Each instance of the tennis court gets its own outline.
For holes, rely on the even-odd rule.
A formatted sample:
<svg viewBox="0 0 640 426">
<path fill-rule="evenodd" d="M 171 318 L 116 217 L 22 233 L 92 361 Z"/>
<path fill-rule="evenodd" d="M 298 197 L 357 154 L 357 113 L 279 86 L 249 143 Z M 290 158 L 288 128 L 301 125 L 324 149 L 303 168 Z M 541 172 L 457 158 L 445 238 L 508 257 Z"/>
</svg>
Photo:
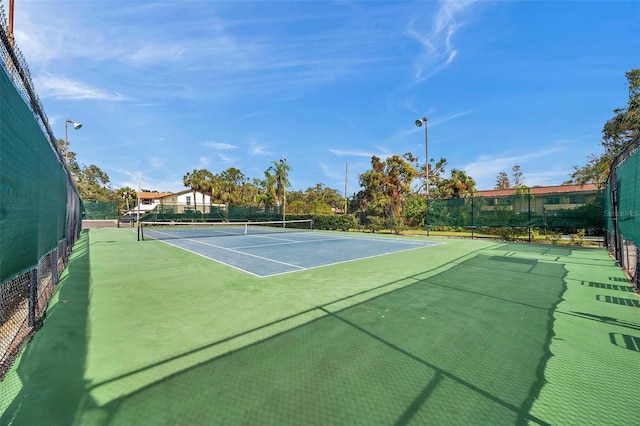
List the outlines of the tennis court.
<svg viewBox="0 0 640 426">
<path fill-rule="evenodd" d="M 438 244 L 262 278 L 162 242 L 138 241 L 130 229 L 93 229 L 83 231 L 52 299 L 44 324 L 0 386 L 0 424 L 96 425 L 193 424 L 325 425 L 330 424 L 510 425 L 517 424 L 560 425 L 608 424 L 625 425 L 637 423 L 637 391 L 640 387 L 640 314 L 637 296 L 605 249 L 468 240 L 379 236 L 374 239 Z M 338 240 L 353 234 L 330 233 Z M 286 246 L 293 252 L 303 243 Z M 240 245 L 245 236 L 233 237 Z"/>
<path fill-rule="evenodd" d="M 423 241 L 368 237 L 362 235 L 342 233 L 324 233 L 312 230 L 310 221 L 289 221 L 285 222 L 242 223 L 215 223 L 207 225 L 195 225 L 187 223 L 168 225 L 164 223 L 154 225 L 148 224 L 143 233 L 145 240 L 160 241 L 259 277 L 266 277 L 286 273 L 301 271 L 314 268 L 432 246 L 437 243 Z M 291 224 L 299 226 L 292 228 L 285 228 Z"/>
</svg>

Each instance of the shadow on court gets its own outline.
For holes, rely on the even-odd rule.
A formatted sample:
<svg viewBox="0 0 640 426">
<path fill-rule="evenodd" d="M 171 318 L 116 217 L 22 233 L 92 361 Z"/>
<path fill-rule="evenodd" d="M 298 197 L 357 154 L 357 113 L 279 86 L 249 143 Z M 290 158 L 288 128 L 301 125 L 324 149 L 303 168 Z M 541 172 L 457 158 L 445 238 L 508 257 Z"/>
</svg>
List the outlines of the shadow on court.
<svg viewBox="0 0 640 426">
<path fill-rule="evenodd" d="M 602 368 L 611 348 L 632 357 L 638 353 L 638 324 L 608 309 L 635 309 L 629 306 L 598 303 L 597 294 L 608 290 L 602 280 L 578 281 L 569 274 L 570 256 L 589 258 L 594 253 L 568 248 L 517 254 L 521 245 L 486 245 L 447 259 L 450 267 L 427 261 L 421 271 L 313 307 L 225 338 L 191 348 L 169 357 L 159 355 L 143 366 L 122 365 L 123 374 L 87 383 L 83 374 L 88 336 L 74 336 L 88 331 L 71 321 L 86 322 L 86 312 L 68 312 L 34 341 L 24 356 L 30 360 L 15 370 L 23 387 L 1 417 L 2 424 L 35 424 L 47 419 L 47 424 L 118 425 L 147 424 L 318 424 L 556 424 L 577 414 L 576 404 L 591 405 L 596 400 L 583 392 L 590 387 L 567 380 L 561 398 L 550 405 L 544 387 L 561 381 L 556 369 L 565 373 L 579 369 L 554 345 L 567 343 L 563 324 L 577 325 L 576 339 L 594 334 L 588 328 L 600 327 L 595 350 L 601 354 L 587 358 L 589 369 L 575 372 L 579 375 Z M 88 279 L 88 237 L 75 254 L 69 275 Z M 88 284 L 81 288 L 63 287 L 59 298 L 90 304 Z M 587 305 L 565 305 L 567 294 L 580 289 Z M 628 420 L 623 414 L 604 413 L 595 423 L 607 418 L 613 425 Z M 54 357 L 59 345 L 77 345 L 75 352 L 65 347 L 60 354 L 76 353 L 72 359 Z M 612 378 L 610 383 L 628 390 L 634 381 Z M 225 346 L 224 350 L 212 356 L 209 351 Z M 429 258 L 438 254 L 429 248 Z M 618 281 L 613 290 L 620 293 Z"/>
<path fill-rule="evenodd" d="M 478 278 L 487 274 L 488 266 L 502 267 L 504 259 L 479 255 L 451 270 L 425 280 L 415 277 L 415 283 L 351 307 L 333 312 L 330 305 L 318 307 L 326 316 L 187 369 L 100 407 L 83 407 L 83 424 L 134 424 L 142 418 L 151 424 L 193 424 L 205 419 L 218 419 L 220 423 L 235 424 L 416 424 L 468 423 L 480 420 L 484 424 L 512 424 L 525 421 L 541 424 L 546 423 L 528 414 L 529 405 L 540 387 L 552 332 L 552 312 L 563 291 L 564 269 L 558 265 L 541 267 L 534 262 L 518 263 L 515 271 L 501 270 L 501 279 L 490 282 Z M 525 284 L 517 285 L 525 273 L 534 274 Z"/>
<path fill-rule="evenodd" d="M 54 320 L 49 321 L 45 318 L 43 327 L 26 347 L 21 358 L 33 362 L 17 363 L 10 374 L 0 385 L 0 424 L 74 424 L 77 411 L 85 399 L 87 384 L 83 378 L 86 365 L 88 338 L 89 283 L 91 279 L 90 250 L 90 236 L 88 230 L 83 230 L 81 236 L 75 244 L 66 269 L 62 276 L 58 285 L 57 297 L 67 308 L 62 315 L 57 315 L 55 306 L 47 311 L 47 317 L 55 316 Z M 71 285 L 64 285 L 71 280 Z"/>
</svg>

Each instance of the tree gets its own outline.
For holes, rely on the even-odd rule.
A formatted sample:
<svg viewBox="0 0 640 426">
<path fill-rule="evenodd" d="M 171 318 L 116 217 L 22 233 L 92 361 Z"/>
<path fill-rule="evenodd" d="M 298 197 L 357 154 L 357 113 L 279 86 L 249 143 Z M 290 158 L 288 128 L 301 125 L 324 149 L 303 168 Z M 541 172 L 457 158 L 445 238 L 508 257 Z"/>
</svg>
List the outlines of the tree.
<svg viewBox="0 0 640 426">
<path fill-rule="evenodd" d="M 327 205 L 333 208 L 338 208 L 344 206 L 344 197 L 337 190 L 327 187 L 323 183 L 318 183 L 315 187 L 311 187 L 306 190 L 304 194 L 304 200 L 313 210 L 313 206 L 316 206 L 315 210 L 317 210 L 317 206 L 321 204 Z"/>
<path fill-rule="evenodd" d="M 247 180 L 244 174 L 237 168 L 232 167 L 220 173 L 217 177 L 220 189 L 220 195 L 224 202 L 238 205 L 239 204 L 243 204 L 244 200 L 244 191 Z"/>
<path fill-rule="evenodd" d="M 269 179 L 267 178 L 267 174 L 265 171 L 265 179 L 253 178 L 253 186 L 256 190 L 255 198 L 255 202 L 260 205 L 268 205 L 272 204 L 270 200 L 271 200 L 269 190 Z"/>
<path fill-rule="evenodd" d="M 416 174 L 416 171 L 406 154 L 403 158 L 397 155 L 388 157 L 385 161 L 381 161 L 376 155 L 371 158 L 372 169 L 359 176 L 359 182 L 364 188 L 364 192 L 367 202 L 379 207 L 383 211 L 385 216 L 395 221 L 401 219 L 402 205 L 407 195 L 411 194 L 411 184 Z M 399 227 L 395 226 L 396 233 L 399 233 Z"/>
<path fill-rule="evenodd" d="M 621 150 L 626 145 L 640 135 L 640 69 L 634 69 L 624 74 L 628 80 L 629 96 L 627 107 L 614 110 L 615 116 L 606 122 L 602 131 L 603 137 L 602 145 L 605 149 L 605 154 L 611 158 L 615 157 Z"/>
<path fill-rule="evenodd" d="M 198 171 L 200 176 L 199 189 L 202 194 L 202 204 L 204 209 L 205 201 L 205 194 L 209 194 L 210 198 L 210 204 L 218 185 L 218 177 L 208 170 L 206 169 L 202 169 Z"/>
<path fill-rule="evenodd" d="M 127 186 L 128 187 L 121 188 L 116 191 L 116 197 L 119 201 L 119 208 L 127 211 L 131 210 L 131 208 L 136 200 L 136 190 L 133 189 Z"/>
<path fill-rule="evenodd" d="M 505 171 L 501 171 L 498 175 L 496 179 L 496 182 L 495 189 L 510 189 L 511 187 L 511 183 L 506 172 Z"/>
<path fill-rule="evenodd" d="M 74 181 L 81 200 L 91 201 L 114 202 L 117 198 L 116 191 L 111 187 L 109 176 L 97 166 L 93 164 L 88 166 L 84 165 L 80 166 L 77 161 L 75 152 L 69 151 L 66 156 L 67 162 L 67 167 Z M 60 149 L 64 150 L 65 146 L 64 140 L 58 138 L 57 142 Z"/>
<path fill-rule="evenodd" d="M 423 228 L 426 220 L 426 198 L 422 195 L 416 194 L 412 194 L 405 200 L 403 211 L 403 217 L 409 226 L 419 228 Z"/>
<path fill-rule="evenodd" d="M 464 171 L 457 169 L 452 169 L 450 178 L 444 180 L 444 193 L 453 198 L 458 198 L 473 194 L 476 190 L 476 183 L 474 179 L 466 174 Z"/>
<path fill-rule="evenodd" d="M 115 193 L 110 184 L 110 180 L 106 172 L 102 171 L 98 166 L 92 164 L 88 166 L 83 165 L 79 172 L 72 176 L 74 177 L 77 189 L 81 199 L 86 200 L 107 202 L 115 200 Z"/>
<path fill-rule="evenodd" d="M 605 154 L 598 156 L 591 154 L 586 165 L 582 167 L 574 166 L 574 171 L 571 175 L 571 179 L 567 180 L 562 184 L 578 184 L 583 185 L 589 183 L 595 183 L 599 188 L 603 188 L 606 186 L 610 169 L 610 165 L 613 158 Z"/>
<path fill-rule="evenodd" d="M 415 177 L 422 183 L 417 187 L 415 192 L 419 193 L 422 192 L 426 192 L 427 176 L 428 178 L 430 197 L 436 197 L 440 196 L 442 188 L 442 177 L 445 172 L 445 167 L 447 163 L 447 159 L 443 157 L 432 165 L 433 159 L 431 159 L 423 165 L 419 165 L 411 153 L 407 153 L 404 157 L 409 159 L 416 170 L 416 174 Z"/>
<path fill-rule="evenodd" d="M 429 164 L 429 183 L 430 191 L 429 191 L 431 199 L 444 197 L 446 196 L 446 192 L 444 187 L 445 183 L 445 167 L 447 164 L 447 158 L 441 157 L 439 161 L 435 163 L 433 167 Z"/>
<path fill-rule="evenodd" d="M 513 186 L 516 189 L 524 184 L 523 179 L 522 177 L 523 173 L 519 164 L 515 164 L 512 168 Z"/>
<path fill-rule="evenodd" d="M 197 209 L 196 193 L 201 191 L 203 186 L 204 186 L 203 182 L 204 176 L 202 170 L 194 169 L 192 173 L 187 172 L 183 178 L 183 183 L 185 187 L 189 187 L 193 193 L 194 201 L 194 210 L 198 210 Z"/>
<path fill-rule="evenodd" d="M 265 172 L 266 183 L 268 196 L 269 200 L 275 200 L 276 205 L 279 206 L 283 204 L 285 195 L 286 188 L 290 186 L 287 173 L 293 169 L 287 164 L 285 160 L 281 159 L 280 161 L 273 161 L 271 166 Z"/>
<path fill-rule="evenodd" d="M 574 171 L 571 175 L 571 178 L 563 183 L 568 184 L 572 183 L 583 185 L 591 182 L 602 188 L 606 185 L 611 163 L 624 147 L 640 135 L 640 69 L 633 69 L 625 74 L 628 82 L 629 92 L 629 98 L 626 108 L 618 108 L 613 111 L 615 115 L 605 123 L 602 132 L 602 145 L 604 149 L 604 153 L 600 155 L 590 154 L 588 163 L 582 167 L 574 166 Z"/>
</svg>

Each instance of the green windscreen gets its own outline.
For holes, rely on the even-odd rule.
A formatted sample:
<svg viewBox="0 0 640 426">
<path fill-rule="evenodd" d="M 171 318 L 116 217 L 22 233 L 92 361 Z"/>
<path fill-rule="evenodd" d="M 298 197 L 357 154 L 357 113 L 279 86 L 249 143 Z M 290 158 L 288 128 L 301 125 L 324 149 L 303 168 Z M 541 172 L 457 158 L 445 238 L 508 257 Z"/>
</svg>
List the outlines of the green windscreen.
<svg viewBox="0 0 640 426">
<path fill-rule="evenodd" d="M 620 154 L 613 160 L 603 198 L 605 227 L 607 231 L 607 245 L 611 253 L 626 271 L 636 285 L 640 279 L 640 215 L 638 201 L 640 195 L 639 174 L 640 158 L 638 152 L 640 148 L 640 136 L 625 145 Z"/>
<path fill-rule="evenodd" d="M 623 237 L 628 240 L 634 240 L 636 244 L 640 243 L 640 230 L 639 207 L 640 190 L 638 168 L 640 165 L 640 157 L 637 150 L 617 167 L 615 173 L 615 183 L 610 181 L 610 185 L 616 184 L 617 194 L 617 209 L 616 216 L 618 220 L 618 230 Z"/>
<path fill-rule="evenodd" d="M 582 195 L 578 193 L 528 193 L 503 196 L 481 196 L 446 199 L 437 199 L 429 201 L 429 211 L 428 224 L 432 227 L 450 227 L 525 228 L 529 227 L 544 230 L 563 232 L 567 232 L 578 229 L 584 229 L 593 232 L 599 231 L 603 228 L 602 195 L 594 191 L 588 195 Z"/>
<path fill-rule="evenodd" d="M 71 209 L 79 208 L 79 202 L 73 182 L 69 179 L 65 168 L 33 113 L 12 82 L 4 67 L 0 73 L 0 283 L 38 264 L 39 260 L 48 253 L 57 248 L 59 241 L 74 237 L 68 234 L 74 230 L 73 216 L 78 214 Z M 67 208 L 71 210 L 68 217 Z"/>
</svg>

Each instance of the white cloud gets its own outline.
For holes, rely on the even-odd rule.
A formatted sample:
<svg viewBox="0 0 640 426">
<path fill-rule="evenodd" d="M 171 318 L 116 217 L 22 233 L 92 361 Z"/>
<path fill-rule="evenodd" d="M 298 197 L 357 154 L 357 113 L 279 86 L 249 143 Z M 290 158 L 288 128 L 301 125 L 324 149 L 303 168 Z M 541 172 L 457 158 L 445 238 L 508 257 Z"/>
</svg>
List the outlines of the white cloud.
<svg viewBox="0 0 640 426">
<path fill-rule="evenodd" d="M 210 159 L 206 157 L 200 157 L 199 160 L 199 164 L 200 164 L 199 168 L 206 168 L 206 166 L 210 163 Z"/>
<path fill-rule="evenodd" d="M 131 98 L 116 92 L 108 91 L 99 88 L 93 87 L 87 84 L 64 78 L 47 75 L 39 78 L 34 78 L 34 83 L 39 94 L 44 98 L 50 97 L 58 99 L 91 100 L 122 101 L 131 100 Z"/>
<path fill-rule="evenodd" d="M 349 151 L 333 149 L 329 149 L 329 152 L 339 156 L 348 156 L 365 157 L 370 158 L 374 155 L 377 155 L 375 154 L 370 152 L 360 151 Z"/>
<path fill-rule="evenodd" d="M 483 155 L 477 158 L 478 159 L 459 168 L 463 170 L 476 181 L 478 189 L 485 189 L 493 187 L 495 183 L 495 179 L 500 172 L 504 171 L 509 174 L 514 164 L 523 165 L 530 161 L 551 155 L 560 151 L 560 148 L 550 148 L 545 150 L 534 152 L 528 152 L 515 155 L 510 155 L 495 157 Z M 524 178 L 526 184 L 531 186 L 540 183 L 534 183 L 532 178 L 533 174 L 525 173 Z"/>
<path fill-rule="evenodd" d="M 226 143 L 221 142 L 217 142 L 209 141 L 211 142 L 206 142 L 202 143 L 203 146 L 214 149 L 219 150 L 229 150 L 236 149 L 239 147 L 234 145 Z"/>
<path fill-rule="evenodd" d="M 323 175 L 333 180 L 334 181 L 340 181 L 340 179 L 344 179 L 344 169 L 343 167 L 342 172 L 335 170 L 334 166 L 330 167 L 326 164 L 323 161 L 320 165 Z"/>
<path fill-rule="evenodd" d="M 264 145 L 258 144 L 255 140 L 251 140 L 250 142 L 250 146 L 249 151 L 251 155 L 260 156 L 268 155 L 269 153 Z"/>
<path fill-rule="evenodd" d="M 406 29 L 408 35 L 419 43 L 423 50 L 422 54 L 417 56 L 416 67 L 416 80 L 422 81 L 449 65 L 454 59 L 458 52 L 452 42 L 453 37 L 459 28 L 463 25 L 461 21 L 462 16 L 476 1 L 459 1 L 453 0 L 439 2 L 439 8 L 431 22 L 422 16 L 410 21 Z"/>
<path fill-rule="evenodd" d="M 237 160 L 233 157 L 227 156 L 221 153 L 217 153 L 217 157 L 218 157 L 221 163 L 226 164 L 234 164 L 236 161 Z"/>
<path fill-rule="evenodd" d="M 424 132 L 423 127 L 419 128 L 414 124 L 410 124 L 397 131 L 392 135 L 384 140 L 391 142 L 402 140 L 406 137 L 415 133 L 420 132 Z M 428 123 L 428 127 L 432 128 L 454 119 L 468 115 L 474 112 L 473 110 L 468 110 L 450 114 L 446 116 L 437 117 L 433 119 L 429 118 Z M 418 119 L 419 115 L 414 118 Z"/>
<path fill-rule="evenodd" d="M 525 183 L 529 186 L 547 186 L 558 185 L 565 181 L 569 179 L 570 175 L 573 171 L 573 169 L 566 168 L 564 169 L 553 169 L 544 171 L 536 172 L 526 173 L 525 179 Z"/>
<path fill-rule="evenodd" d="M 148 160 L 152 168 L 156 169 L 160 169 L 164 167 L 166 162 L 164 158 L 154 157 L 150 157 Z"/>
</svg>

